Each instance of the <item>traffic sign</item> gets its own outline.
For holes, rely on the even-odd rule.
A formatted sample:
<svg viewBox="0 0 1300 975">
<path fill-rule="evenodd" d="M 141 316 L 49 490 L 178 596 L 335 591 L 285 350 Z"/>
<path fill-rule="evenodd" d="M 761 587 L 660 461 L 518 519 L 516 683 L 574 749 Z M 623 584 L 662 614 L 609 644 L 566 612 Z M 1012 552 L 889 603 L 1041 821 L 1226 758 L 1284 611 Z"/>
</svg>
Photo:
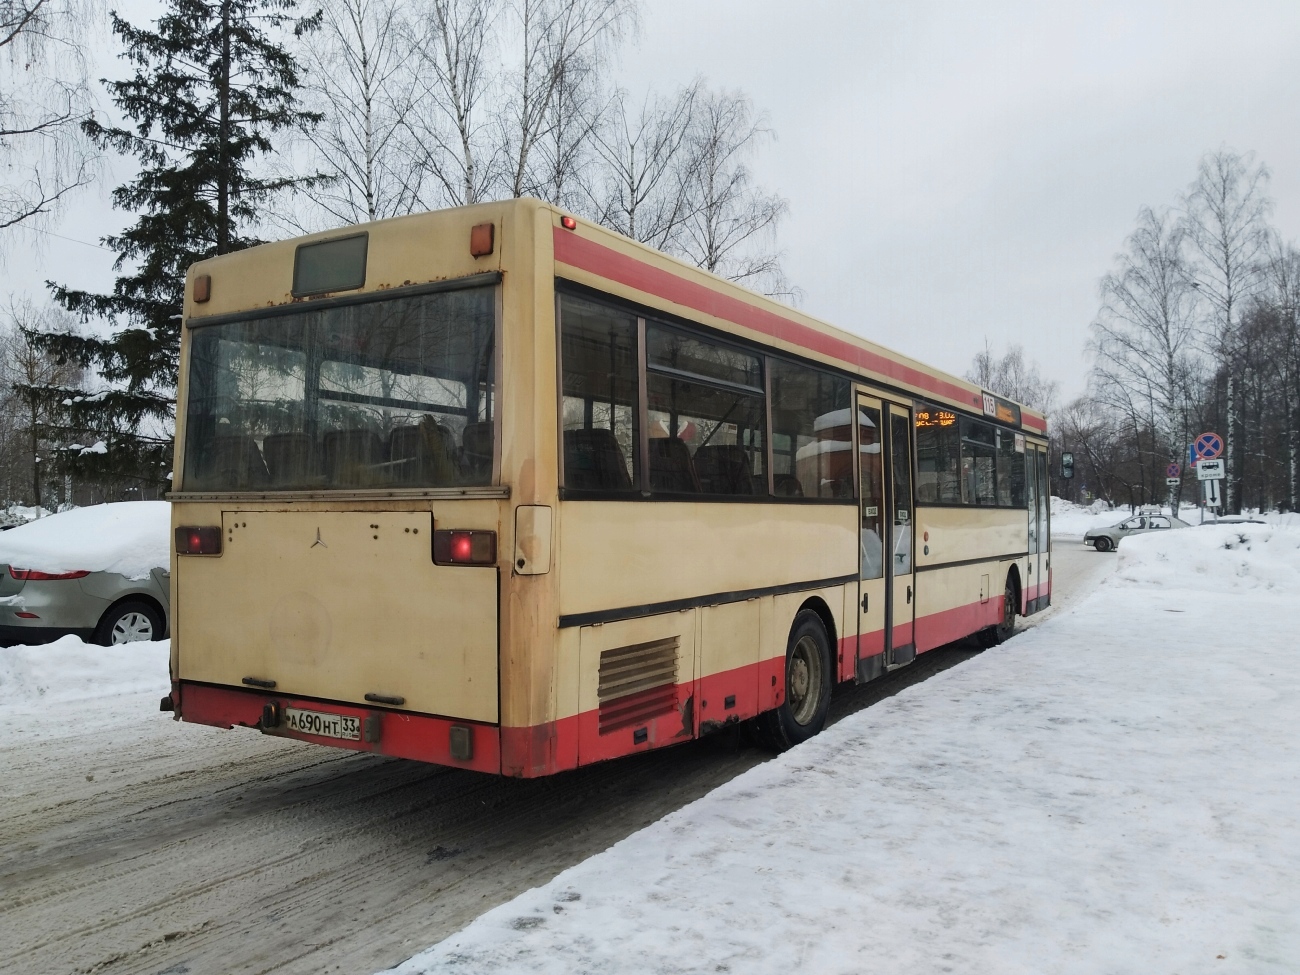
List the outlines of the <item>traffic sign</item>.
<svg viewBox="0 0 1300 975">
<path fill-rule="evenodd" d="M 1202 482 L 1203 494 L 1205 505 L 1211 508 L 1219 508 L 1220 504 L 1219 479 L 1207 480 Z"/>
<path fill-rule="evenodd" d="M 1166 484 L 1171 487 L 1179 485 L 1181 483 L 1181 479 L 1177 477 L 1170 477 L 1166 479 Z"/>
<path fill-rule="evenodd" d="M 1193 445 L 1193 450 L 1196 460 L 1219 458 L 1223 450 L 1223 440 L 1217 433 L 1206 432 L 1197 437 Z"/>
<path fill-rule="evenodd" d="M 1181 471 L 1180 465 L 1175 462 L 1168 465 L 1166 472 L 1167 478 L 1176 483 L 1180 475 Z"/>
<path fill-rule="evenodd" d="M 1197 461 L 1197 478 L 1202 481 L 1213 481 L 1223 479 L 1225 475 L 1225 465 L 1223 459 L 1210 459 Z"/>
</svg>

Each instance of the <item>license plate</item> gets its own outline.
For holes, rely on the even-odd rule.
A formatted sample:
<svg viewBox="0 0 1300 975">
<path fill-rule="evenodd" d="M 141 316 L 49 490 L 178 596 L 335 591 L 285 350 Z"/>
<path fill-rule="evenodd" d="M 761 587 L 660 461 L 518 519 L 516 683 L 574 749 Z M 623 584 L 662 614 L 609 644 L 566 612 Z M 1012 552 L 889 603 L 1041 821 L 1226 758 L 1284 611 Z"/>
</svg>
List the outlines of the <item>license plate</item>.
<svg viewBox="0 0 1300 975">
<path fill-rule="evenodd" d="M 284 723 L 288 730 L 317 736 L 351 740 L 359 740 L 361 736 L 361 720 L 356 717 L 291 708 L 286 708 L 284 712 Z"/>
</svg>

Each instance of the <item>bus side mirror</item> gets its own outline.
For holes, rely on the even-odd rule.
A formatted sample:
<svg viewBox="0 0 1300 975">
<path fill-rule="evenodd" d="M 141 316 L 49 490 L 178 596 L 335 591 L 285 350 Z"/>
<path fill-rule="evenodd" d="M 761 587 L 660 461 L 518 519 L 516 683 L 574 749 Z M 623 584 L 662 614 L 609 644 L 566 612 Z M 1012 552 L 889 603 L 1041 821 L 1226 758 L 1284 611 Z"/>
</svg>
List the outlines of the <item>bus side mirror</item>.
<svg viewBox="0 0 1300 975">
<path fill-rule="evenodd" d="M 1074 460 L 1072 452 L 1063 452 L 1061 456 L 1061 477 L 1064 479 L 1072 479 L 1074 475 Z"/>
</svg>

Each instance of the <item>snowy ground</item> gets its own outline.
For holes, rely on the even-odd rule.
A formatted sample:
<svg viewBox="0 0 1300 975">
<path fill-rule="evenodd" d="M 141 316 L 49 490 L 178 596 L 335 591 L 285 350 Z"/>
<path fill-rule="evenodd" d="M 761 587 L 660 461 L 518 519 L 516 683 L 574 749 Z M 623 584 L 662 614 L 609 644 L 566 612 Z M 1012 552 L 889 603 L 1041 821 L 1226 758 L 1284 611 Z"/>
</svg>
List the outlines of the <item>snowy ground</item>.
<svg viewBox="0 0 1300 975">
<path fill-rule="evenodd" d="M 1300 681 L 1293 633 L 1300 590 L 1300 532 L 1262 526 L 1223 527 L 1130 538 L 1120 550 L 1116 571 L 1095 594 L 1000 648 L 847 718 L 813 741 L 753 770 L 480 919 L 393 971 L 401 973 L 843 972 L 916 973 L 1288 973 L 1300 970 Z"/>
</svg>

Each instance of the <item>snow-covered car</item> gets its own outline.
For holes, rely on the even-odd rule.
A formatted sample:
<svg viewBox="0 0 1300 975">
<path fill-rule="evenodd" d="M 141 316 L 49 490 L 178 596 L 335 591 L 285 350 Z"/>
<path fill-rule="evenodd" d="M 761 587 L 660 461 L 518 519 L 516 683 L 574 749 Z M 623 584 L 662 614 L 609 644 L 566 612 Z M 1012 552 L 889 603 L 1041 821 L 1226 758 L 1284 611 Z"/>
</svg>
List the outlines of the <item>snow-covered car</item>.
<svg viewBox="0 0 1300 975">
<path fill-rule="evenodd" d="M 169 630 L 169 505 L 161 500 L 105 504 L 74 509 L 32 521 L 0 534 L 0 644 L 39 644 L 71 634 L 103 645 L 163 639 Z"/>
<path fill-rule="evenodd" d="M 1268 523 L 1264 520 L 1244 515 L 1224 515 L 1202 523 L 1204 525 L 1255 524 L 1262 525 Z"/>
<path fill-rule="evenodd" d="M 1091 530 L 1084 535 L 1084 543 L 1095 547 L 1098 552 L 1107 552 L 1113 550 L 1123 538 L 1141 533 L 1190 527 L 1188 523 L 1176 517 L 1160 513 L 1144 512 L 1133 516 L 1111 527 Z"/>
</svg>

